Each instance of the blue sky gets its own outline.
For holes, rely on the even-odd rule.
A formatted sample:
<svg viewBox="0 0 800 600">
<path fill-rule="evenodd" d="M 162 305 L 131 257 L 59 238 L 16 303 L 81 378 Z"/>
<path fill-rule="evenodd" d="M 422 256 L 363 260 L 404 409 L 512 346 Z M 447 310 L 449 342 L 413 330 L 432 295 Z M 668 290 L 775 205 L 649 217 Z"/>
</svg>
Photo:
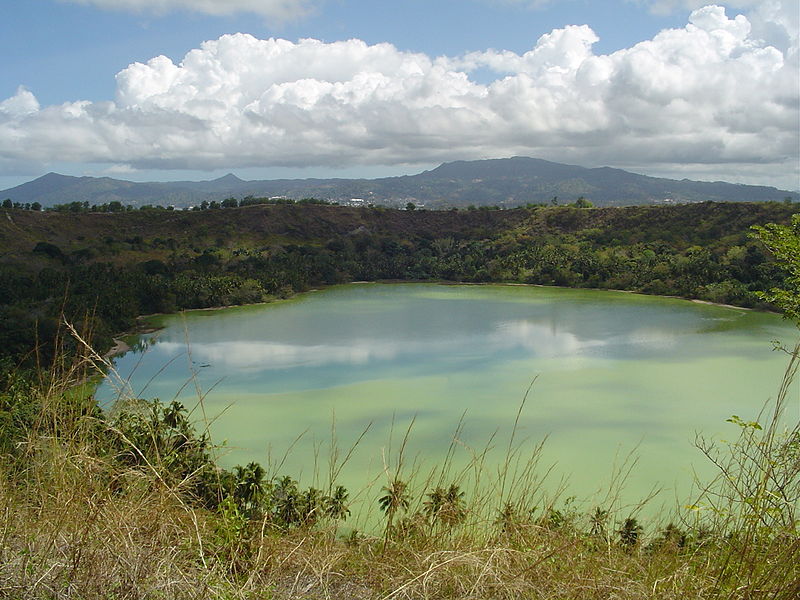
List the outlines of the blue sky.
<svg viewBox="0 0 800 600">
<path fill-rule="evenodd" d="M 14 3 L 0 22 L 0 50 L 5 58 L 0 73 L 0 190 L 53 170 L 74 175 L 107 175 L 137 180 L 206 179 L 231 171 L 242 177 L 373 176 L 416 172 L 447 160 L 525 155 L 589 166 L 610 165 L 652 175 L 727 180 L 799 189 L 797 3 L 775 0 L 737 0 L 714 7 L 696 0 L 407 0 L 391 3 L 345 0 L 30 0 Z M 300 43 L 305 37 L 321 41 L 317 44 Z"/>
<path fill-rule="evenodd" d="M 282 22 L 248 14 L 213 16 L 180 9 L 158 16 L 152 12 L 129 12 L 48 0 L 16 2 L 10 17 L 0 21 L 0 52 L 9 59 L 0 73 L 0 98 L 12 97 L 19 85 L 26 85 L 44 105 L 80 99 L 99 101 L 114 97 L 114 74 L 136 61 L 144 62 L 161 53 L 177 61 L 203 41 L 217 38 L 226 33 L 246 32 L 260 38 L 279 37 L 291 40 L 307 37 L 328 41 L 358 38 L 371 44 L 388 41 L 402 50 L 422 52 L 432 56 L 493 48 L 510 50 L 521 53 L 530 49 L 540 35 L 568 24 L 590 24 L 601 39 L 596 48 L 602 52 L 618 50 L 650 37 L 666 27 L 682 27 L 688 13 L 683 10 L 660 16 L 633 2 L 592 2 L 585 0 L 558 2 L 536 10 L 521 4 L 502 4 L 472 0 L 405 0 L 401 2 L 378 2 L 366 0 L 335 0 L 326 2 L 307 17 Z"/>
</svg>

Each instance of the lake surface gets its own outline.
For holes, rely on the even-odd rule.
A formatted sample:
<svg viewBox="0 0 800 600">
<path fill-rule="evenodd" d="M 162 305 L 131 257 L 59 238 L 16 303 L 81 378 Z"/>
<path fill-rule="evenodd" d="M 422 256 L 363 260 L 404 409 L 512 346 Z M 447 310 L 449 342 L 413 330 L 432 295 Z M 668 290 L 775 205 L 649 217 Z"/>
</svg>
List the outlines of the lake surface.
<svg viewBox="0 0 800 600">
<path fill-rule="evenodd" d="M 713 473 L 693 445 L 696 433 L 735 439 L 736 427 L 724 421 L 733 414 L 754 419 L 765 401 L 775 396 L 787 362 L 785 354 L 773 351 L 771 339 L 794 345 L 798 330 L 776 315 L 628 293 L 517 286 L 477 286 L 418 284 L 354 284 L 306 294 L 286 302 L 213 311 L 195 311 L 161 318 L 164 329 L 142 338 L 143 350 L 115 358 L 117 371 L 129 383 L 123 388 L 106 380 L 97 395 L 108 403 L 120 393 L 170 402 L 174 397 L 210 420 L 214 441 L 228 440 L 222 463 L 229 465 L 257 460 L 300 479 L 303 485 L 327 485 L 333 423 L 340 459 L 366 428 L 367 433 L 337 478 L 354 496 L 372 480 L 378 488 L 386 483 L 385 465 L 396 466 L 402 438 L 414 420 L 405 451 L 405 475 L 415 469 L 420 486 L 427 470 L 445 461 L 455 430 L 459 428 L 450 478 L 477 453 L 492 445 L 479 476 L 489 482 L 504 459 L 517 413 L 530 386 L 514 438 L 526 452 L 547 437 L 539 464 L 541 473 L 554 464 L 544 486 L 552 492 L 567 478 L 568 492 L 589 503 L 599 502 L 626 457 L 632 453 L 638 460 L 622 492 L 627 502 L 639 501 L 656 485 L 664 489 L 657 501 L 673 507 L 689 493 L 694 470 L 704 477 Z M 378 494 L 373 489 L 362 494 L 371 503 Z"/>
</svg>

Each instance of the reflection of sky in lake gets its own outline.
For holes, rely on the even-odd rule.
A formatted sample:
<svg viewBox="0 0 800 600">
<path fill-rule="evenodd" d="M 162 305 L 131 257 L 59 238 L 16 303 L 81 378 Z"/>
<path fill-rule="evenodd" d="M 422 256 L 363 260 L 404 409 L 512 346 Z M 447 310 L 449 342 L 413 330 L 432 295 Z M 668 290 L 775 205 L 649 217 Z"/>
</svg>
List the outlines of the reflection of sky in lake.
<svg viewBox="0 0 800 600">
<path fill-rule="evenodd" d="M 224 341 L 192 344 L 193 359 L 231 370 L 268 369 L 285 369 L 301 367 L 318 367 L 337 364 L 357 366 L 409 357 L 474 355 L 478 344 L 480 353 L 489 357 L 501 352 L 522 351 L 532 356 L 554 356 L 578 353 L 585 347 L 605 344 L 600 340 L 580 341 L 574 334 L 558 332 L 528 321 L 508 321 L 497 323 L 494 330 L 480 336 L 454 332 L 446 338 L 428 338 L 385 340 L 370 338 L 352 338 L 346 345 L 333 343 L 309 345 L 252 341 Z M 185 344 L 174 342 L 160 342 L 153 351 L 163 359 L 185 350 Z"/>
<path fill-rule="evenodd" d="M 253 370 L 282 370 L 306 367 L 314 368 L 339 365 L 358 366 L 374 366 L 382 362 L 424 358 L 427 362 L 438 357 L 449 360 L 460 357 L 469 358 L 479 354 L 486 360 L 509 355 L 550 358 L 583 354 L 605 354 L 613 349 L 617 353 L 639 348 L 639 352 L 648 349 L 668 350 L 678 344 L 678 336 L 674 331 L 644 327 L 606 339 L 594 339 L 530 320 L 502 320 L 491 324 L 493 328 L 475 332 L 452 331 L 447 335 L 431 335 L 431 329 L 420 330 L 415 337 L 400 336 L 396 339 L 383 339 L 372 337 L 353 337 L 345 343 L 292 344 L 284 342 L 251 340 L 191 341 L 192 357 L 195 362 L 222 369 L 229 373 Z M 152 359 L 165 362 L 170 358 L 186 350 L 186 342 L 162 341 L 154 346 Z"/>
</svg>

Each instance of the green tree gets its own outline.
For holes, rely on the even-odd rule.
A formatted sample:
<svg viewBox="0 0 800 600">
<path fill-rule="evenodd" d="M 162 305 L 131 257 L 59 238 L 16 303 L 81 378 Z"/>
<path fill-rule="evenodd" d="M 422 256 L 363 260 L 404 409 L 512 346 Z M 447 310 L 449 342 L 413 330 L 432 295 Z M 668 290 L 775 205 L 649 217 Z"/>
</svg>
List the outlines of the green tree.
<svg viewBox="0 0 800 600">
<path fill-rule="evenodd" d="M 395 477 L 390 483 L 388 487 L 383 487 L 384 495 L 378 499 L 380 509 L 386 515 L 387 519 L 384 541 L 384 549 L 385 549 L 396 513 L 401 510 L 404 511 L 408 509 L 410 502 L 410 498 L 407 492 L 407 483 Z"/>
<path fill-rule="evenodd" d="M 774 287 L 767 291 L 758 293 L 759 297 L 777 306 L 783 311 L 786 318 L 791 319 L 800 324 L 800 213 L 793 215 L 789 226 L 771 223 L 764 226 L 754 226 L 755 237 L 761 241 L 775 257 L 779 265 L 786 271 L 787 275 L 781 287 Z"/>
<path fill-rule="evenodd" d="M 346 520 L 350 513 L 347 503 L 349 496 L 347 489 L 343 486 L 339 485 L 335 489 L 332 495 L 326 497 L 325 502 L 325 514 L 331 518 L 338 520 Z"/>
<path fill-rule="evenodd" d="M 455 484 L 451 484 L 448 488 L 438 487 L 427 494 L 428 500 L 425 501 L 425 511 L 432 520 L 438 521 L 447 526 L 453 526 L 463 521 L 466 515 L 466 509 L 464 506 L 464 497 L 465 493 L 461 491 L 459 486 Z"/>
<path fill-rule="evenodd" d="M 620 538 L 620 542 L 628 549 L 632 549 L 638 542 L 643 529 L 635 517 L 627 517 L 617 532 Z"/>
<path fill-rule="evenodd" d="M 577 199 L 577 201 L 573 204 L 577 208 L 591 208 L 594 206 L 592 202 L 586 199 L 586 198 L 582 196 Z"/>
<path fill-rule="evenodd" d="M 237 465 L 234 469 L 234 473 L 236 477 L 236 486 L 234 492 L 234 497 L 240 507 L 244 510 L 246 515 L 255 515 L 263 499 L 266 492 L 266 485 L 264 480 L 265 472 L 262 466 L 256 462 L 251 462 L 244 467 Z"/>
<path fill-rule="evenodd" d="M 609 511 L 595 506 L 595 511 L 590 517 L 590 533 L 596 536 L 605 538 L 607 534 L 607 523 L 609 516 Z"/>
<path fill-rule="evenodd" d="M 299 523 L 301 518 L 301 495 L 296 481 L 292 478 L 288 476 L 284 476 L 276 480 L 272 495 L 272 499 L 274 506 L 274 515 L 278 522 L 282 524 L 286 527 Z"/>
</svg>

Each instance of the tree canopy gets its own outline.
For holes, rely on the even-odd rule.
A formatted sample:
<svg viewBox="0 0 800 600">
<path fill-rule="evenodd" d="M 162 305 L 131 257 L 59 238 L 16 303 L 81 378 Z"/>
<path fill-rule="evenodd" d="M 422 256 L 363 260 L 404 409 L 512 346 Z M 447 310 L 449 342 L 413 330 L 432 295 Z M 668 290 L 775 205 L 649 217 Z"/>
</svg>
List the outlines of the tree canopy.
<svg viewBox="0 0 800 600">
<path fill-rule="evenodd" d="M 786 317 L 800 323 L 800 213 L 793 215 L 790 226 L 772 223 L 762 226 L 754 226 L 755 235 L 772 253 L 776 258 L 779 264 L 787 273 L 782 285 L 773 287 L 769 291 L 759 292 L 759 296 L 782 309 Z"/>
</svg>

